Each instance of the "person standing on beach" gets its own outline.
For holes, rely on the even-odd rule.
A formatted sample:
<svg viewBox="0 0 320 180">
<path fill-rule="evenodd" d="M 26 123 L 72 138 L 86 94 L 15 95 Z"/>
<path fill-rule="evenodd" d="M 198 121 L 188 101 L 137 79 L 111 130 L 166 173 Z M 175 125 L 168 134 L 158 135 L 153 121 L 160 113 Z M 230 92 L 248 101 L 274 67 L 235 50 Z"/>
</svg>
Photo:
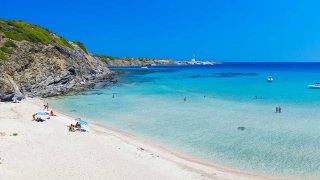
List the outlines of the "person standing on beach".
<svg viewBox="0 0 320 180">
<path fill-rule="evenodd" d="M 44 107 L 44 111 L 48 111 L 47 106 L 48 105 L 43 105 Z"/>
<path fill-rule="evenodd" d="M 278 112 L 279 111 L 280 114 L 282 110 L 283 109 L 279 106 L 278 110 L 279 108 Z"/>
<path fill-rule="evenodd" d="M 188 101 L 187 100 L 186 96 L 185 98 L 184 96 L 184 102 Z"/>
<path fill-rule="evenodd" d="M 279 107 L 276 107 L 276 113 L 279 113 Z"/>
<path fill-rule="evenodd" d="M 12 99 L 13 104 L 14 103 L 17 103 L 17 97 L 14 95 Z"/>
</svg>

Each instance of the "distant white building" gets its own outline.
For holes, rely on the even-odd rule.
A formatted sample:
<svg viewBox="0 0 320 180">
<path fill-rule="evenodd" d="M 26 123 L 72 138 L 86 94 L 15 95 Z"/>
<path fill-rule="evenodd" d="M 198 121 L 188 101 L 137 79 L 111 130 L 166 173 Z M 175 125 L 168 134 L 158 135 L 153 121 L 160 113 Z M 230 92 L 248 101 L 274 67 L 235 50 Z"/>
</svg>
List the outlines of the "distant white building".
<svg viewBox="0 0 320 180">
<path fill-rule="evenodd" d="M 197 62 L 195 56 L 193 56 L 193 58 L 191 60 L 191 64 L 196 64 Z"/>
</svg>

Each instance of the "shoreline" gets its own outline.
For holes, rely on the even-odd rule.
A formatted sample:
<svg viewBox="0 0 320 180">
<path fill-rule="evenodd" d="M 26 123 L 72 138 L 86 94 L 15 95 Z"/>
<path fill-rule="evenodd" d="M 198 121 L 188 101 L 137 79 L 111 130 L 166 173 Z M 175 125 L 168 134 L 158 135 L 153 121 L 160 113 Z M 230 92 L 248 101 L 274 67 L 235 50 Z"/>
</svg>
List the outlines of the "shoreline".
<svg viewBox="0 0 320 180">
<path fill-rule="evenodd" d="M 244 176 L 244 178 L 248 178 L 269 179 L 269 180 L 284 179 L 279 177 L 270 177 L 253 173 L 240 171 L 240 170 L 230 168 L 217 164 L 212 163 L 192 156 L 192 155 L 180 152 L 159 143 L 154 142 L 145 138 L 133 134 L 116 128 L 89 120 L 90 124 L 94 124 L 96 127 L 94 128 L 101 128 L 111 132 L 115 134 L 119 138 L 123 138 L 123 140 L 129 143 L 136 144 L 131 142 L 133 141 L 137 143 L 140 143 L 145 146 L 151 147 L 151 149 L 155 149 L 158 151 L 165 152 L 175 157 L 162 157 L 179 165 L 183 167 L 183 166 L 191 171 L 198 172 L 202 171 L 202 175 L 203 174 L 209 175 L 211 168 L 222 173 L 230 173 L 236 175 Z M 208 168 L 208 172 L 205 172 L 200 169 L 203 167 L 197 168 L 193 166 L 204 166 L 204 168 Z M 175 160 L 171 158 L 177 158 L 180 160 Z M 193 165 L 188 166 L 190 162 Z M 187 165 L 183 163 L 189 163 Z M 236 178 L 241 178 L 240 176 Z"/>
<path fill-rule="evenodd" d="M 48 131 L 55 136 L 55 142 L 45 140 L 39 144 L 48 146 L 61 143 L 65 146 L 71 146 L 71 151 L 64 152 L 48 149 L 46 150 L 50 152 L 40 152 L 36 155 L 41 157 L 49 154 L 55 154 L 59 155 L 57 161 L 64 161 L 64 159 L 60 159 L 61 154 L 73 154 L 73 146 L 79 144 L 85 147 L 79 152 L 79 156 L 82 156 L 82 151 L 87 152 L 92 147 L 98 147 L 93 150 L 97 153 L 90 158 L 96 158 L 102 161 L 101 164 L 110 163 L 106 165 L 117 163 L 118 159 L 112 162 L 108 161 L 111 158 L 117 157 L 116 159 L 122 158 L 121 166 L 112 167 L 119 171 L 116 177 L 111 173 L 104 172 L 99 166 L 94 163 L 89 169 L 95 172 L 84 177 L 84 179 L 98 179 L 91 177 L 95 176 L 99 179 L 111 178 L 112 179 L 140 179 L 147 176 L 151 179 L 246 179 L 278 179 L 280 178 L 269 177 L 243 172 L 220 166 L 215 164 L 204 162 L 192 157 L 178 152 L 148 140 L 109 126 L 93 121 L 89 120 L 89 132 L 84 133 L 78 132 L 69 132 L 66 126 L 71 122 L 75 122 L 73 117 L 62 112 L 57 111 L 53 109 L 57 117 L 53 117 L 46 122 L 38 123 L 31 121 L 25 121 L 24 115 L 31 118 L 32 112 L 21 112 L 21 108 L 27 110 L 38 108 L 38 110 L 42 109 L 43 102 L 46 100 L 34 99 L 27 99 L 18 104 L 8 103 L 0 103 L 0 107 L 6 107 L 0 109 L 2 111 L 9 107 L 11 115 L 16 114 L 16 117 L 10 120 L 18 124 L 22 122 L 32 126 L 29 130 L 35 128 L 35 136 L 31 134 L 26 137 L 20 136 L 22 129 L 26 124 L 20 127 L 18 138 L 22 137 L 27 142 L 37 141 L 37 137 L 41 138 Z M 6 163 L 10 157 L 14 159 L 15 151 L 20 152 L 23 145 L 13 142 L 14 148 L 13 152 L 3 150 L 3 146 L 0 145 L 0 158 L 5 158 L 3 163 L 0 164 L 0 171 L 4 172 L 3 178 L 8 179 L 19 179 L 20 176 L 12 177 L 12 172 L 15 176 L 20 173 L 16 172 L 6 171 Z M 127 171 L 132 171 L 136 172 L 141 169 L 148 168 L 147 172 L 143 174 L 127 175 Z M 65 169 L 59 170 L 55 169 L 48 173 L 53 176 L 48 179 L 54 179 L 58 178 L 57 174 Z M 25 162 L 23 157 L 20 163 L 11 162 L 11 166 L 21 164 L 24 168 L 29 162 Z M 131 164 L 130 170 L 122 171 L 118 169 L 123 169 L 123 161 L 125 164 Z M 6 128 L 6 126 L 0 125 L 0 132 L 13 128 L 15 127 Z M 8 136 L 0 137 L 1 139 L 10 141 L 13 137 Z M 70 138 L 71 141 L 61 142 L 61 138 Z M 79 139 L 80 138 L 89 139 L 85 141 L 77 140 L 73 144 L 73 139 Z M 53 161 L 49 166 L 58 167 Z M 70 158 L 70 163 L 73 164 L 73 160 L 82 160 Z M 41 128 L 41 126 L 47 126 L 45 130 L 36 128 Z M 37 144 L 31 143 L 29 144 L 40 148 Z M 41 179 L 36 177 L 31 176 L 30 179 Z M 47 163 L 43 158 L 45 162 L 39 161 L 38 164 Z M 0 120 L 5 121 L 4 117 L 0 116 Z M 81 177 L 74 175 L 71 179 Z M 67 166 L 66 169 L 72 170 L 73 168 Z M 88 162 L 84 162 L 84 165 L 91 164 Z M 78 165 L 71 165 L 82 167 L 81 163 Z M 118 150 L 126 153 L 117 153 Z M 3 145 L 9 149 L 8 144 Z M 113 152 L 108 155 L 106 151 Z M 17 171 L 22 170 L 16 167 Z M 96 145 L 95 141 L 100 141 Z M 35 173 L 29 172 L 23 169 L 27 173 Z M 118 145 L 118 149 L 114 147 Z M 29 152 L 25 152 L 27 156 Z"/>
<path fill-rule="evenodd" d="M 90 119 L 86 119 L 89 123 L 92 130 L 96 131 L 96 133 L 113 133 L 116 137 L 121 139 L 125 142 L 133 145 L 138 147 L 138 143 L 142 146 L 147 146 L 151 149 L 155 149 L 158 152 L 164 152 L 167 156 L 167 153 L 175 157 L 162 157 L 188 169 L 195 172 L 199 172 L 200 169 L 193 167 L 196 166 L 204 166 L 209 171 L 213 169 L 222 173 L 230 173 L 236 175 L 244 176 L 244 178 L 249 178 L 268 179 L 272 180 L 279 179 L 284 179 L 279 177 L 271 177 L 253 173 L 240 171 L 240 170 L 230 168 L 217 164 L 200 159 L 188 154 L 177 151 L 162 144 L 154 142 L 148 139 L 141 136 L 135 135 L 129 132 L 113 127 L 109 125 L 98 122 Z M 51 107 L 54 111 L 64 115 L 70 118 L 74 119 L 77 118 L 64 112 L 59 111 Z M 192 163 L 191 167 L 183 163 Z M 208 175 L 211 173 L 209 172 L 201 172 Z M 184 162 L 177 162 L 179 161 L 186 161 Z M 108 132 L 102 132 L 104 131 L 110 131 Z M 180 158 L 176 159 L 173 158 Z M 236 177 L 239 178 L 241 177 Z"/>
</svg>

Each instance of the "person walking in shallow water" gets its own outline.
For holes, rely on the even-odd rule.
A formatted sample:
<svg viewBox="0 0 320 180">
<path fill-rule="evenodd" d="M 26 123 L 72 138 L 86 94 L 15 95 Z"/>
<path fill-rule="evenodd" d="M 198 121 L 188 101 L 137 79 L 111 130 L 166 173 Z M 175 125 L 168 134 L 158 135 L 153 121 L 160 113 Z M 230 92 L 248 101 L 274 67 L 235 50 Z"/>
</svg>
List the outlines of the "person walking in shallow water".
<svg viewBox="0 0 320 180">
<path fill-rule="evenodd" d="M 276 107 L 276 113 L 279 113 L 279 107 Z"/>
<path fill-rule="evenodd" d="M 282 109 L 279 105 L 278 110 L 278 112 L 281 113 Z"/>
<path fill-rule="evenodd" d="M 185 98 L 184 96 L 184 102 L 188 101 L 187 100 L 186 96 Z"/>
</svg>

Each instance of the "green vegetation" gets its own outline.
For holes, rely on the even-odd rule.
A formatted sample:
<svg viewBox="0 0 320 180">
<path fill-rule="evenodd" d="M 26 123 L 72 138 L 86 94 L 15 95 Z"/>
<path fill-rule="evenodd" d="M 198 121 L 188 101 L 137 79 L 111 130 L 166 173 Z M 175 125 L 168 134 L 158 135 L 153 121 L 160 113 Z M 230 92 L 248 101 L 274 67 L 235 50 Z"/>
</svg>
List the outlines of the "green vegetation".
<svg viewBox="0 0 320 180">
<path fill-rule="evenodd" d="M 8 59 L 0 49 L 0 59 L 3 60 L 7 60 Z"/>
<path fill-rule="evenodd" d="M 11 54 L 13 53 L 13 50 L 9 48 L 5 47 L 1 47 L 0 49 L 1 51 L 6 53 Z"/>
<path fill-rule="evenodd" d="M 12 136 L 18 136 L 18 133 L 13 133 Z"/>
<path fill-rule="evenodd" d="M 114 60 L 119 59 L 119 58 L 111 56 L 101 55 L 97 54 L 93 56 L 100 58 L 99 59 L 104 62 L 105 62 Z"/>
<path fill-rule="evenodd" d="M 41 43 L 46 45 L 52 43 L 56 43 L 60 45 L 65 47 L 72 48 L 72 46 L 68 43 L 69 42 L 61 37 L 60 37 L 53 35 L 53 33 L 49 31 L 49 30 L 39 26 L 23 22 L 24 21 L 17 20 L 19 21 L 10 20 L 6 21 L 0 19 L 0 32 L 2 32 L 7 36 L 5 37 L 9 38 L 13 40 L 20 41 L 24 40 L 36 43 Z"/>
<path fill-rule="evenodd" d="M 130 61 L 135 61 L 146 62 L 154 60 L 160 60 L 160 59 L 164 60 L 168 60 L 169 59 L 161 58 L 147 58 L 141 57 L 133 58 L 125 57 L 121 60 Z"/>
<path fill-rule="evenodd" d="M 63 45 L 61 46 L 67 47 L 73 49 L 72 45 L 66 40 L 64 38 L 60 37 L 56 38 L 55 37 L 55 42 L 58 44 Z"/>
<path fill-rule="evenodd" d="M 13 54 L 13 49 L 11 48 L 16 47 L 16 44 L 11 40 L 7 40 L 4 44 L 4 46 L 0 48 L 0 59 L 3 60 L 8 60 L 8 57 L 3 53 L 12 54 Z M 2 21 L 1 20 L 0 18 L 0 25 Z"/>
<path fill-rule="evenodd" d="M 4 44 L 5 47 L 17 47 L 15 43 L 11 40 L 7 40 Z"/>
<path fill-rule="evenodd" d="M 132 62 L 130 61 L 139 61 L 145 63 L 149 62 L 147 61 L 156 60 L 168 60 L 170 59 L 162 58 L 145 58 L 141 57 L 135 58 L 129 57 L 119 58 L 111 56 L 101 55 L 96 54 L 96 55 L 93 56 L 96 57 L 100 59 L 102 61 L 107 63 L 109 61 L 120 60 Z"/>
<path fill-rule="evenodd" d="M 73 42 L 76 44 L 87 54 L 88 54 L 88 52 L 86 48 L 83 44 L 84 43 L 78 42 Z"/>
<path fill-rule="evenodd" d="M 123 60 L 128 61 L 132 61 L 133 59 L 134 58 L 124 57 Z"/>
</svg>

